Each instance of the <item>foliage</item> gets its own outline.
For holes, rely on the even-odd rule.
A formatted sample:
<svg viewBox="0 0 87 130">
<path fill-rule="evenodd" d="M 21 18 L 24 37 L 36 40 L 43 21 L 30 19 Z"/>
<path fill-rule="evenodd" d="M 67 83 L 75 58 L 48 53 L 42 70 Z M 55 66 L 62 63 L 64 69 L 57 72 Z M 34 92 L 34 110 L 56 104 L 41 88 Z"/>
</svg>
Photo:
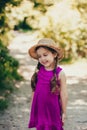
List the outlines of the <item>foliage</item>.
<svg viewBox="0 0 87 130">
<path fill-rule="evenodd" d="M 42 26 L 40 33 L 40 37 L 50 37 L 54 39 L 58 45 L 62 47 L 64 49 L 65 57 L 64 62 L 67 61 L 69 61 L 77 59 L 79 57 L 87 57 L 87 30 L 86 25 L 87 27 L 86 16 L 84 20 L 81 13 L 81 16 L 78 9 L 75 5 L 73 8 L 73 4 L 67 3 L 66 5 L 65 1 L 61 1 L 63 2 L 58 3 L 49 9 L 46 14 L 47 20 L 45 25 L 44 23 L 44 29 Z M 83 8 L 83 6 L 82 2 L 81 5 L 79 2 L 80 6 L 79 9 L 80 9 L 82 5 Z M 84 8 L 84 13 L 86 13 L 86 11 Z"/>
<path fill-rule="evenodd" d="M 0 42 L 0 96 L 1 94 L 0 99 L 1 97 L 0 102 L 1 106 L 0 104 L 0 108 L 1 110 L 4 106 L 5 104 L 5 109 L 8 103 L 7 102 L 8 100 L 7 99 L 8 95 L 12 92 L 14 88 L 14 84 L 16 80 L 20 80 L 23 78 L 18 74 L 17 70 L 19 66 L 19 64 L 17 60 L 13 58 L 9 55 L 9 50 L 3 45 L 1 41 Z"/>
<path fill-rule="evenodd" d="M 12 34 L 11 31 L 12 30 L 14 26 L 10 24 L 14 22 L 9 19 L 10 18 L 12 17 L 9 17 L 9 15 L 11 12 L 10 8 L 11 9 L 15 7 L 20 5 L 21 1 L 22 0 L 6 0 L 4 1 L 0 0 L 0 110 L 2 110 L 6 108 L 7 108 L 8 104 L 8 97 L 10 94 L 14 89 L 14 84 L 16 80 L 21 80 L 22 78 L 18 73 L 17 71 L 19 66 L 19 64 L 17 60 L 13 58 L 9 55 L 9 51 L 6 46 L 3 46 L 8 44 Z"/>
<path fill-rule="evenodd" d="M 16 6 L 20 5 L 21 1 L 22 0 L 6 0 L 4 1 L 0 0 L 0 41 L 1 39 L 6 46 L 8 44 L 11 37 L 11 29 L 12 29 L 10 25 L 10 22 L 13 22 L 11 21 L 9 21 L 9 17 L 8 14 L 12 12 L 11 11 L 10 9 Z"/>
<path fill-rule="evenodd" d="M 5 110 L 8 106 L 8 100 L 6 99 L 0 99 L 0 111 L 1 111 Z"/>
<path fill-rule="evenodd" d="M 27 23 L 27 16 L 26 18 L 25 16 L 23 21 L 19 21 L 19 23 L 18 24 L 14 26 L 14 30 L 20 30 L 20 29 L 28 31 L 31 30 L 33 30 L 33 27 Z"/>
<path fill-rule="evenodd" d="M 33 4 L 34 9 L 35 9 L 43 13 L 44 15 L 47 11 L 49 6 L 52 6 L 54 4 L 54 0 L 53 2 L 51 1 L 39 0 L 30 0 Z"/>
</svg>

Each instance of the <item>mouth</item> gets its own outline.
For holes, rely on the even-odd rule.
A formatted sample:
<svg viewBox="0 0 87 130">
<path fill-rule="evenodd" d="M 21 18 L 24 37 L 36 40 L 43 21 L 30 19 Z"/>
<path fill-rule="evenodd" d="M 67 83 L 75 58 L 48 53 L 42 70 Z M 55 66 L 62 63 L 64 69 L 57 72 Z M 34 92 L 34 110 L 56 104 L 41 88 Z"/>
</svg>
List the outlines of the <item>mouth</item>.
<svg viewBox="0 0 87 130">
<path fill-rule="evenodd" d="M 48 61 L 43 62 L 41 63 L 44 64 L 44 65 L 48 63 Z"/>
</svg>

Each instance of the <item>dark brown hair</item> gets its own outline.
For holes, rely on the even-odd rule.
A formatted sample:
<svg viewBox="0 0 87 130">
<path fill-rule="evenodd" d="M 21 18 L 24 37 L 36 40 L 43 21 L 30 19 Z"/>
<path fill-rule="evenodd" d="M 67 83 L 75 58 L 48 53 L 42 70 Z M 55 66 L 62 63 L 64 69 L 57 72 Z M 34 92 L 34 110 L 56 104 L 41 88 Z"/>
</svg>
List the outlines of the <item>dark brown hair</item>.
<svg viewBox="0 0 87 130">
<path fill-rule="evenodd" d="M 50 87 L 51 91 L 51 92 L 55 92 L 56 88 L 57 86 L 58 88 L 57 83 L 57 78 L 56 71 L 58 60 L 58 56 L 54 59 L 55 65 L 53 71 L 54 75 L 51 80 L 50 83 L 51 89 Z M 38 65 L 37 63 L 36 69 L 33 75 L 32 76 L 31 81 L 31 85 L 32 91 L 35 91 L 36 87 L 36 84 L 38 80 L 37 74 L 40 69 L 41 65 L 42 66 L 38 61 Z M 54 53 L 58 53 L 53 49 L 45 46 L 40 46 L 36 48 L 35 51 L 36 51 L 41 47 L 42 47 L 49 50 L 50 51 L 54 54 Z"/>
</svg>

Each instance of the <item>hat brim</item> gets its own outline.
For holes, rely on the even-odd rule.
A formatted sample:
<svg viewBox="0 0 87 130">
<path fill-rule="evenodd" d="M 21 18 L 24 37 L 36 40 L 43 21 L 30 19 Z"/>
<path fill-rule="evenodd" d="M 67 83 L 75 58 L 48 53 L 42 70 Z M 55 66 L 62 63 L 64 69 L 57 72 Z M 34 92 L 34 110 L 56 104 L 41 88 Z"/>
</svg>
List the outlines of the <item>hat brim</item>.
<svg viewBox="0 0 87 130">
<path fill-rule="evenodd" d="M 29 55 L 33 58 L 37 60 L 38 58 L 36 54 L 36 48 L 39 47 L 45 47 L 45 46 L 52 49 L 57 52 L 58 56 L 58 60 L 61 60 L 63 58 L 64 54 L 63 52 L 64 52 L 62 48 L 55 47 L 51 45 L 52 46 L 40 44 L 39 46 L 38 44 L 33 46 L 28 50 Z"/>
</svg>

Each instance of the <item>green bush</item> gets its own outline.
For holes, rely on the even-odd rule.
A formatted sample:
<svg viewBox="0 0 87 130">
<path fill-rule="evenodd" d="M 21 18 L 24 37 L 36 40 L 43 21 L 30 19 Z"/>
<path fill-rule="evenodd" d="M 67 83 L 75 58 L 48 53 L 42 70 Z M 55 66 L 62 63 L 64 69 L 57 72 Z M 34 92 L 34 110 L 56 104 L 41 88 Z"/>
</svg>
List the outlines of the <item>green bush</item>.
<svg viewBox="0 0 87 130">
<path fill-rule="evenodd" d="M 8 106 L 8 100 L 6 99 L 0 99 L 0 111 L 3 110 L 5 110 Z"/>
<path fill-rule="evenodd" d="M 14 90 L 14 84 L 16 80 L 21 80 L 22 78 L 23 77 L 19 75 L 17 71 L 17 70 L 19 66 L 19 65 L 18 61 L 9 55 L 9 51 L 8 50 L 2 43 L 2 41 L 0 41 L 0 110 L 2 110 L 5 106 L 5 108 L 7 107 L 8 97 L 10 93 Z"/>
</svg>

